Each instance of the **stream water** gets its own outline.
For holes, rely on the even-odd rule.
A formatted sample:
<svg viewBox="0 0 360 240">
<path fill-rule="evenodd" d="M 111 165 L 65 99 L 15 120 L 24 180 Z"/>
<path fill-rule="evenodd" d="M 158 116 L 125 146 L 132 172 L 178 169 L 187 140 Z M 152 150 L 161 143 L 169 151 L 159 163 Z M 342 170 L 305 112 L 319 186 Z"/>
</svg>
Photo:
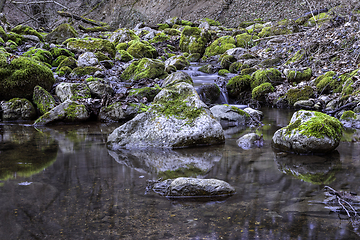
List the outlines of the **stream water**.
<svg viewBox="0 0 360 240">
<path fill-rule="evenodd" d="M 271 137 L 276 130 L 287 125 L 292 114 L 290 110 L 262 109 L 264 115 L 263 126 L 257 129 L 242 128 L 226 130 L 226 144 L 216 146 L 176 150 L 111 152 L 105 146 L 107 137 L 119 124 L 88 123 L 79 125 L 60 125 L 35 129 L 31 124 L 17 123 L 0 123 L 0 239 L 271 239 L 360 239 L 359 225 L 331 212 L 323 202 L 325 198 L 323 187 L 327 185 L 335 189 L 360 193 L 360 174 L 359 143 L 345 140 L 353 138 L 354 134 L 348 132 L 335 153 L 325 156 L 304 156 L 277 154 L 271 147 Z M 147 180 L 178 176 L 182 175 L 221 179 L 236 187 L 236 194 L 226 199 L 219 200 L 205 199 L 201 201 L 181 200 L 170 200 L 151 192 L 146 192 Z M 245 133 L 255 131 L 264 135 L 264 147 L 244 151 L 236 145 L 236 139 Z"/>
</svg>

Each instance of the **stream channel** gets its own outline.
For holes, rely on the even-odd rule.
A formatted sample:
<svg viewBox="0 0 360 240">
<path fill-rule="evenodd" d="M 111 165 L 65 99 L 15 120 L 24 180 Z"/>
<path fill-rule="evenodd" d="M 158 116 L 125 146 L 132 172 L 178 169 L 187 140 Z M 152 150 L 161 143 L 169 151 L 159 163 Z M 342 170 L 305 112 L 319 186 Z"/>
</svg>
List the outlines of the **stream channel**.
<svg viewBox="0 0 360 240">
<path fill-rule="evenodd" d="M 274 109 L 264 108 L 263 126 L 256 129 L 244 128 L 231 128 L 226 131 L 226 144 L 216 146 L 176 150 L 138 150 L 115 152 L 110 151 L 105 147 L 107 136 L 120 124 L 86 123 L 75 125 L 58 125 L 35 129 L 30 123 L 0 122 L 0 239 L 185 239 L 360 239 L 360 223 L 352 222 L 344 216 L 330 211 L 325 204 L 324 186 L 330 186 L 335 189 L 360 193 L 360 144 L 352 139 L 358 139 L 358 133 L 346 132 L 336 152 L 325 156 L 304 156 L 276 153 L 271 147 L 271 138 L 276 130 L 287 125 L 293 112 L 288 109 Z M 189 176 L 222 179 L 236 188 L 236 194 L 226 199 L 172 200 L 160 196 L 151 191 L 146 192 L 147 180 L 179 176 Z M 236 140 L 245 133 L 256 132 L 264 136 L 264 147 L 244 150 L 236 146 Z M 194 82 L 213 77 L 193 74 Z"/>
</svg>

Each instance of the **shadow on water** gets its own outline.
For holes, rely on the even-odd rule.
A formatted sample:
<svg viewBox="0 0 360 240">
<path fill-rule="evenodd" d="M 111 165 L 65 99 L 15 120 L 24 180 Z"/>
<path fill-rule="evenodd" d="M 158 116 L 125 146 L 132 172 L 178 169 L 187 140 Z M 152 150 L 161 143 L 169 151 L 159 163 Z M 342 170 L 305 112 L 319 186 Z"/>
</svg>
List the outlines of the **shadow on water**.
<svg viewBox="0 0 360 240">
<path fill-rule="evenodd" d="M 94 124 L 54 126 L 35 130 L 31 127 L 0 125 L 1 165 L 5 162 L 7 167 L 0 165 L 0 173 L 21 160 L 39 164 L 33 174 L 2 178 L 0 188 L 0 236 L 4 239 L 358 239 L 357 230 L 346 220 L 340 220 L 336 214 L 329 214 L 329 210 L 325 208 L 323 187 L 324 183 L 335 189 L 359 192 L 360 170 L 358 155 L 360 148 L 358 142 L 342 142 L 335 153 L 325 157 L 278 154 L 271 149 L 271 137 L 276 130 L 286 125 L 292 115 L 286 110 L 264 109 L 264 125 L 257 129 L 241 129 L 228 134 L 224 145 L 190 149 L 158 151 L 152 150 L 111 152 L 106 149 L 106 137 L 118 125 Z M 236 194 L 224 200 L 198 201 L 171 200 L 156 194 L 145 194 L 147 180 L 155 180 L 160 177 L 169 178 L 186 175 L 225 180 L 236 189 Z M 264 134 L 264 147 L 247 150 L 240 149 L 236 144 L 236 139 L 245 133 L 256 131 Z M 12 176 L 19 170 L 12 170 Z"/>
</svg>

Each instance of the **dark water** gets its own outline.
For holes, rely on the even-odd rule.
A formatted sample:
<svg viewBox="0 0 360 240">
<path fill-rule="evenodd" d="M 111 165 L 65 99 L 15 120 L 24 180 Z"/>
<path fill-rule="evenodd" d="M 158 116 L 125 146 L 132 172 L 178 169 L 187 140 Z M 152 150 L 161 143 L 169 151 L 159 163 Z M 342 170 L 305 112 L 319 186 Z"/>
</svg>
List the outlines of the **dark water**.
<svg viewBox="0 0 360 240">
<path fill-rule="evenodd" d="M 291 113 L 284 110 L 264 109 L 264 126 L 257 130 L 244 129 L 235 134 L 231 130 L 227 131 L 226 145 L 175 151 L 137 151 L 116 153 L 108 151 L 105 146 L 107 135 L 117 126 L 96 124 L 80 125 L 67 125 L 37 129 L 30 126 L 17 124 L 12 125 L 1 123 L 0 131 L 0 239 L 359 239 L 357 226 L 346 219 L 341 220 L 337 214 L 330 212 L 323 203 L 324 197 L 323 185 L 329 185 L 335 189 L 360 192 L 359 142 L 342 142 L 338 148 L 338 152 L 325 157 L 283 155 L 274 153 L 270 146 L 271 137 L 275 130 L 288 124 Z M 145 194 L 146 180 L 182 174 L 221 179 L 226 181 L 236 188 L 237 193 L 228 199 L 215 201 L 179 201 L 169 200 L 152 193 Z M 237 147 L 235 142 L 238 137 L 249 131 L 255 131 L 264 134 L 264 148 L 244 151 Z"/>
</svg>

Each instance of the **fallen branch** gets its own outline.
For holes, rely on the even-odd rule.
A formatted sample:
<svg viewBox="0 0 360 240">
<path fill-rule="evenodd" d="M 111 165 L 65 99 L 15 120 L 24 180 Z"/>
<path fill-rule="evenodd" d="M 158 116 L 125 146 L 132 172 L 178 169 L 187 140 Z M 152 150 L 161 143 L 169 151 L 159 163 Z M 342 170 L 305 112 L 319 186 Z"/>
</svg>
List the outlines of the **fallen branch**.
<svg viewBox="0 0 360 240">
<path fill-rule="evenodd" d="M 352 108 L 358 104 L 360 102 L 352 102 L 347 104 L 346 104 L 334 110 L 330 111 L 325 111 L 325 113 L 329 115 L 334 114 L 337 112 L 346 108 Z"/>
</svg>

